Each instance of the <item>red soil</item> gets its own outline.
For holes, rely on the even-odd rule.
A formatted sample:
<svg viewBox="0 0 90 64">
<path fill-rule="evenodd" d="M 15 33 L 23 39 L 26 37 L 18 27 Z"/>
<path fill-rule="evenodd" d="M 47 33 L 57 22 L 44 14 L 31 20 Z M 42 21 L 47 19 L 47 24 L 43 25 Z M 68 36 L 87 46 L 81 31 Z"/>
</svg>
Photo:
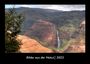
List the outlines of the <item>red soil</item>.
<svg viewBox="0 0 90 64">
<path fill-rule="evenodd" d="M 19 51 L 23 53 L 49 53 L 54 52 L 52 50 L 43 46 L 35 40 L 29 37 L 23 35 L 19 35 L 18 34 L 17 39 L 19 42 L 20 40 L 22 45 L 20 45 L 20 50 Z"/>
</svg>

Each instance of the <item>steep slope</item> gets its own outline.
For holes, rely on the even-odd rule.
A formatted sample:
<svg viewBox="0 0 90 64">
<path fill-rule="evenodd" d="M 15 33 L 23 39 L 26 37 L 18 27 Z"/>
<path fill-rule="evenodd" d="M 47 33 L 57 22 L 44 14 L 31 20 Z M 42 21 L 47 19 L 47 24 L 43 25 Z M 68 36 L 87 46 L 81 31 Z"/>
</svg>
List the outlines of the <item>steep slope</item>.
<svg viewBox="0 0 90 64">
<path fill-rule="evenodd" d="M 50 49 L 43 46 L 37 41 L 36 40 L 31 38 L 24 35 L 18 35 L 16 39 L 19 41 L 21 41 L 22 46 L 21 44 L 20 47 L 19 51 L 22 53 L 52 53 L 54 51 Z"/>
<path fill-rule="evenodd" d="M 38 22 L 34 23 L 24 34 L 24 35 L 32 37 L 30 36 L 32 36 L 36 38 L 41 41 L 43 42 L 41 44 L 45 45 L 43 46 L 53 47 L 57 47 L 56 36 L 56 26 L 52 23 L 48 21 L 44 20 L 38 20 Z"/>
<path fill-rule="evenodd" d="M 82 39 L 79 38 L 78 39 L 74 39 L 72 42 L 72 44 L 63 52 L 68 53 L 85 53 L 85 39 L 80 38 Z"/>
</svg>

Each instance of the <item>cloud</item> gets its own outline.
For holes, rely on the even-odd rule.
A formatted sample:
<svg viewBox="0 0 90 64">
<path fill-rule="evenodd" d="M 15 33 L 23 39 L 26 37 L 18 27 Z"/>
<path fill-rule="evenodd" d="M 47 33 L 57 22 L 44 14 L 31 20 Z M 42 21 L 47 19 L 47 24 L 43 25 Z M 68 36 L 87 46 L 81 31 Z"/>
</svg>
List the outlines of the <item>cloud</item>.
<svg viewBox="0 0 90 64">
<path fill-rule="evenodd" d="M 24 7 L 37 8 L 52 9 L 59 10 L 69 11 L 72 10 L 85 10 L 85 5 L 22 5 L 20 6 Z"/>
<path fill-rule="evenodd" d="M 14 7 L 26 7 L 33 8 L 37 8 L 50 9 L 61 10 L 65 11 L 76 10 L 85 10 L 85 5 L 17 5 Z"/>
</svg>

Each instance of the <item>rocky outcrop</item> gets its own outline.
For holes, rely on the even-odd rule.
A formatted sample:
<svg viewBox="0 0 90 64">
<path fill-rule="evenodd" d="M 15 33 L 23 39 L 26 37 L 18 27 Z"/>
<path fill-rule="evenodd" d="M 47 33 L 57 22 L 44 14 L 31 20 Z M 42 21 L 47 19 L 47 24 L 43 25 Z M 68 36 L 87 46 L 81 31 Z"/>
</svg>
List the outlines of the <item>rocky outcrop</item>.
<svg viewBox="0 0 90 64">
<path fill-rule="evenodd" d="M 28 31 L 26 31 L 25 35 L 28 36 L 28 35 L 36 37 L 41 41 L 42 41 L 43 44 L 47 44 L 45 46 L 53 47 L 57 47 L 56 38 L 56 28 L 54 24 L 47 21 L 41 20 L 39 20 L 39 21 L 33 24 L 31 28 L 30 26 L 30 30 L 29 28 Z"/>
</svg>

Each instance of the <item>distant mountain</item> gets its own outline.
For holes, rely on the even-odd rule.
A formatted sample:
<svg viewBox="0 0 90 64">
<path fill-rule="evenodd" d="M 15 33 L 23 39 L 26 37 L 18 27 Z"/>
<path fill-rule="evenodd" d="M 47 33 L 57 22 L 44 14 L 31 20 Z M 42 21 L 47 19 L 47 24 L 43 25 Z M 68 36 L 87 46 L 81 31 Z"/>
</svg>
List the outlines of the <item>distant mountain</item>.
<svg viewBox="0 0 90 64">
<path fill-rule="evenodd" d="M 34 22 L 36 22 L 41 19 L 44 20 L 48 20 L 50 22 L 54 23 L 55 25 L 62 26 L 67 23 L 71 23 L 77 26 L 79 23 L 85 19 L 85 11 L 84 10 L 80 11 L 81 10 L 77 11 L 63 11 L 48 9 L 34 8 L 21 7 L 19 8 L 15 8 L 16 12 L 21 13 L 25 16 L 25 20 L 22 26 L 22 31 L 26 31 L 29 27 L 33 25 Z M 5 9 L 5 11 L 8 11 L 8 9 Z"/>
</svg>

